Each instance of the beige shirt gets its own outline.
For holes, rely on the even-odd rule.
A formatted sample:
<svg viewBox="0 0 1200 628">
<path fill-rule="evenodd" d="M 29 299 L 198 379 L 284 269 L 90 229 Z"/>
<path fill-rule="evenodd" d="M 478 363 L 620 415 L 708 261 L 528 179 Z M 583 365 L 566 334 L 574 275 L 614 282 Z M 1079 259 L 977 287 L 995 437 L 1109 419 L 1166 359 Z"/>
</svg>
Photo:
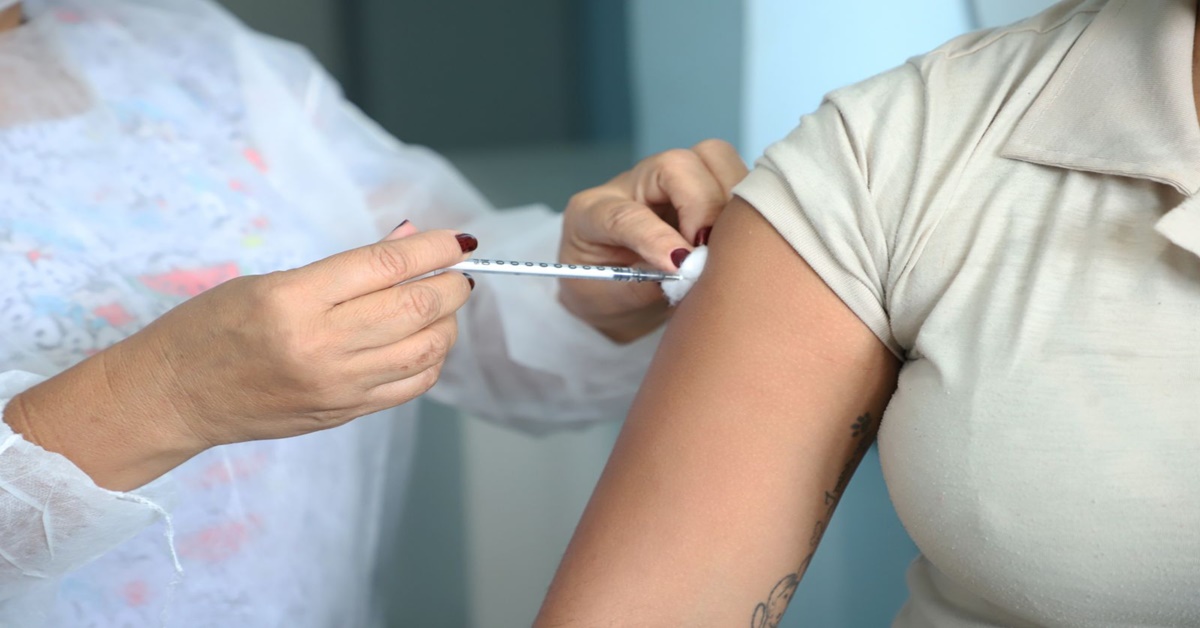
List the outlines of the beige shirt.
<svg viewBox="0 0 1200 628">
<path fill-rule="evenodd" d="M 899 626 L 1200 626 L 1200 256 L 1200 131 L 1191 88 L 1194 0 L 1074 0 L 1011 27 L 967 35 L 890 72 L 834 93 L 786 139 L 771 147 L 737 192 L 763 213 L 831 287 L 905 364 L 878 437 L 884 472 L 896 510 L 923 554 L 909 572 L 911 599 L 895 622 Z"/>
</svg>

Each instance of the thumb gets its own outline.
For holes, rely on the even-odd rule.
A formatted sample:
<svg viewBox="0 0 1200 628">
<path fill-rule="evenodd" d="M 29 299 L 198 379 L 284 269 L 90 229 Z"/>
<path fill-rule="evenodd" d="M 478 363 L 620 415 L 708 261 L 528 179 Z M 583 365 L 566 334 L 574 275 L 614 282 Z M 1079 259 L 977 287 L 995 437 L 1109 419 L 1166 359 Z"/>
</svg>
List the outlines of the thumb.
<svg viewBox="0 0 1200 628">
<path fill-rule="evenodd" d="M 405 220 L 392 230 L 388 235 L 384 237 L 382 241 L 389 241 L 402 239 L 409 236 L 414 235 L 420 231 L 408 220 Z"/>
</svg>

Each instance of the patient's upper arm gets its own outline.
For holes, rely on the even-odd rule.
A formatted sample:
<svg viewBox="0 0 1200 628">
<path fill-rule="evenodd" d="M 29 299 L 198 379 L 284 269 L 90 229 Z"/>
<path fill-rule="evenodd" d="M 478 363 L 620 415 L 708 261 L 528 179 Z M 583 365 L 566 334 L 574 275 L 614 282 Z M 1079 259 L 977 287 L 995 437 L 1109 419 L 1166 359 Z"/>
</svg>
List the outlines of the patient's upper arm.
<svg viewBox="0 0 1200 628">
<path fill-rule="evenodd" d="M 884 344 L 857 318 L 762 217 L 744 201 L 736 198 L 714 228 L 706 273 L 678 309 L 557 576 L 539 620 L 539 625 L 737 625 L 772 626 L 779 618 L 859 458 L 866 450 L 894 387 L 898 362 Z"/>
</svg>

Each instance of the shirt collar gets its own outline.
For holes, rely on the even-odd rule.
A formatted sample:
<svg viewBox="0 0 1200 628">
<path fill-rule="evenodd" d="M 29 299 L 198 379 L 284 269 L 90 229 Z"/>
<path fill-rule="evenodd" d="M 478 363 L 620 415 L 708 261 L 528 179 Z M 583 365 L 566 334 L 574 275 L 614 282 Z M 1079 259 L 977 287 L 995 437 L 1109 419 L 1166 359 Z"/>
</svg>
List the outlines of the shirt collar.
<svg viewBox="0 0 1200 628">
<path fill-rule="evenodd" d="M 1196 8 L 1194 0 L 1109 0 L 1083 32 L 1018 125 L 1001 152 L 1002 156 L 1058 167 L 1146 179 L 1168 184 L 1190 197 L 1200 190 L 1200 131 L 1192 88 L 1192 56 Z"/>
</svg>

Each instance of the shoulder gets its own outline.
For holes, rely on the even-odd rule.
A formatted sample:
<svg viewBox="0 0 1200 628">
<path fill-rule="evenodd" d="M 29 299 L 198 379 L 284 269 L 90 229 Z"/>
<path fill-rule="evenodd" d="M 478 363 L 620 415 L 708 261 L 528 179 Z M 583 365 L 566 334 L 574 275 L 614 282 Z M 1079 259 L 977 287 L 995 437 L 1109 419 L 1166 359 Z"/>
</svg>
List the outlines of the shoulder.
<svg viewBox="0 0 1200 628">
<path fill-rule="evenodd" d="M 1037 98 L 1075 44 L 1109 0 L 1068 0 L 1032 17 L 1004 27 L 978 31 L 962 35 L 891 70 L 830 93 L 826 99 L 827 116 L 836 117 L 846 145 L 855 154 L 870 187 L 893 199 L 902 199 L 923 174 L 940 177 L 950 168 L 974 155 L 982 137 L 1006 137 Z"/>
<path fill-rule="evenodd" d="M 960 147 L 963 138 L 991 130 L 994 124 L 1014 120 L 1034 101 L 1073 46 L 1108 0 L 1068 0 L 1032 17 L 1004 27 L 978 31 L 962 35 L 925 54 L 911 58 L 900 66 L 827 94 L 822 110 L 804 121 L 816 125 L 822 115 L 836 121 L 848 144 L 863 159 L 898 154 L 908 160 L 918 151 L 937 150 L 937 146 Z"/>
<path fill-rule="evenodd" d="M 841 108 L 854 108 L 856 103 L 876 100 L 905 89 L 922 92 L 929 98 L 942 100 L 967 97 L 1047 78 L 1059 64 L 1075 42 L 1109 0 L 1069 0 L 1057 4 L 1043 12 L 1007 26 L 970 32 L 953 39 L 927 53 L 911 58 L 905 64 L 855 84 L 831 92 L 827 99 Z"/>
<path fill-rule="evenodd" d="M 958 99 L 987 98 L 995 92 L 1009 93 L 1019 99 L 1022 95 L 1035 96 L 1093 20 L 1109 0 L 1070 0 L 1056 4 L 1043 12 L 1007 26 L 968 33 L 951 40 L 926 54 L 910 59 L 908 64 L 922 82 L 929 98 L 944 101 Z"/>
<path fill-rule="evenodd" d="M 955 38 L 913 61 L 927 71 L 939 66 L 968 65 L 972 62 L 986 61 L 1019 62 L 1027 60 L 1053 63 L 1053 59 L 1041 59 L 1042 55 L 1051 54 L 1065 45 L 1068 49 L 1110 0 L 1069 0 L 1055 5 L 1043 12 L 1006 26 L 976 31 Z"/>
</svg>

